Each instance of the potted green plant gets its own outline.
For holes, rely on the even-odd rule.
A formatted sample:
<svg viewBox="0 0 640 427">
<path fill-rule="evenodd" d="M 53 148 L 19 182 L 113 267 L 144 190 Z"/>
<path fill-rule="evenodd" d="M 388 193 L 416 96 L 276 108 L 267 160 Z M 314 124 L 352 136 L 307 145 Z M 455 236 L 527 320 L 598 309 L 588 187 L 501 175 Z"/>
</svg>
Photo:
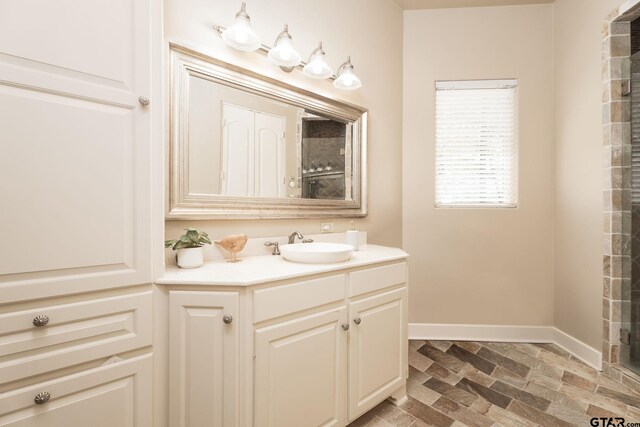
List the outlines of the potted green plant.
<svg viewBox="0 0 640 427">
<path fill-rule="evenodd" d="M 203 245 L 212 243 L 208 236 L 208 234 L 204 232 L 200 232 L 193 228 L 186 229 L 186 233 L 176 240 L 165 240 L 165 249 L 170 247 L 175 251 L 177 251 L 177 263 L 180 268 L 196 268 L 201 266 L 204 262 Z"/>
</svg>

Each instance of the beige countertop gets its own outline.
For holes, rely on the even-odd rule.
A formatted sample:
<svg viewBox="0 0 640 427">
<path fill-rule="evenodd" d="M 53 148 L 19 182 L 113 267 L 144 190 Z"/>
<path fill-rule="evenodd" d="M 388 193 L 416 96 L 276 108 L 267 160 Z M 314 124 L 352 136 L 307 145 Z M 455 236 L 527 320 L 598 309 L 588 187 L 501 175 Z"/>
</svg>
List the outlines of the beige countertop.
<svg viewBox="0 0 640 427">
<path fill-rule="evenodd" d="M 304 264 L 287 261 L 281 256 L 261 255 L 242 258 L 242 262 L 232 263 L 224 261 L 216 261 L 206 262 L 202 267 L 194 269 L 182 269 L 173 265 L 167 266 L 163 277 L 155 282 L 164 285 L 206 285 L 229 286 L 249 286 L 264 283 L 342 270 L 391 261 L 404 259 L 409 256 L 402 249 L 368 244 L 360 247 L 360 251 L 355 251 L 349 261 L 331 264 Z"/>
</svg>

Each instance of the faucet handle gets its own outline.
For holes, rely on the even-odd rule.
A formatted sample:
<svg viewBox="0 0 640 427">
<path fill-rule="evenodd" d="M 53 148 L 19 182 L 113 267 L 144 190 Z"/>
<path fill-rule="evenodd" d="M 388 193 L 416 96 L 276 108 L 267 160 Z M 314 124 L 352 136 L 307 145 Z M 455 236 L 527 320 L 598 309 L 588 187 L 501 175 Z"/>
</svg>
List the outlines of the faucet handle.
<svg viewBox="0 0 640 427">
<path fill-rule="evenodd" d="M 307 239 L 302 240 L 302 243 L 310 243 L 314 242 L 314 240 L 309 238 Z"/>
<path fill-rule="evenodd" d="M 272 252 L 272 255 L 281 255 L 279 248 L 279 243 L 277 242 L 265 242 L 264 245 L 268 247 L 269 247 L 273 246 L 274 248 Z"/>
</svg>

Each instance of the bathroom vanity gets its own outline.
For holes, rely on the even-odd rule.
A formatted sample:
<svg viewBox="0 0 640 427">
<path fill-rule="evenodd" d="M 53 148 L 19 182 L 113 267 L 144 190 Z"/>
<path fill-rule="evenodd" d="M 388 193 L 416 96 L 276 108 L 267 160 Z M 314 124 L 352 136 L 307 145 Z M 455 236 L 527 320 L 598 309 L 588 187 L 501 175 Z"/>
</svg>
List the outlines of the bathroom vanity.
<svg viewBox="0 0 640 427">
<path fill-rule="evenodd" d="M 188 271 L 168 266 L 165 276 L 157 282 L 156 314 L 159 324 L 156 350 L 158 378 L 165 379 L 156 385 L 167 426 L 344 426 L 387 398 L 396 403 L 406 400 L 407 356 L 407 254 L 399 249 L 366 244 L 347 263 L 315 265 L 291 263 L 278 256 L 263 255 L 244 258 L 240 263 L 210 262 L 198 269 Z"/>
</svg>

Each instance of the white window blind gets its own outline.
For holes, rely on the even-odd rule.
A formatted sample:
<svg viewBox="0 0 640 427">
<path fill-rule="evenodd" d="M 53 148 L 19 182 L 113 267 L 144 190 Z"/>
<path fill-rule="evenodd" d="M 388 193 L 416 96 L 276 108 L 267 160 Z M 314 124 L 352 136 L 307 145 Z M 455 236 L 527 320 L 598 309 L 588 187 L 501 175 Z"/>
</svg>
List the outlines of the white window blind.
<svg viewBox="0 0 640 427">
<path fill-rule="evenodd" d="M 518 117 L 517 80 L 486 80 L 482 81 L 449 81 L 436 83 L 436 131 L 435 182 L 436 206 L 481 207 L 513 207 L 517 206 L 518 148 Z"/>
</svg>

